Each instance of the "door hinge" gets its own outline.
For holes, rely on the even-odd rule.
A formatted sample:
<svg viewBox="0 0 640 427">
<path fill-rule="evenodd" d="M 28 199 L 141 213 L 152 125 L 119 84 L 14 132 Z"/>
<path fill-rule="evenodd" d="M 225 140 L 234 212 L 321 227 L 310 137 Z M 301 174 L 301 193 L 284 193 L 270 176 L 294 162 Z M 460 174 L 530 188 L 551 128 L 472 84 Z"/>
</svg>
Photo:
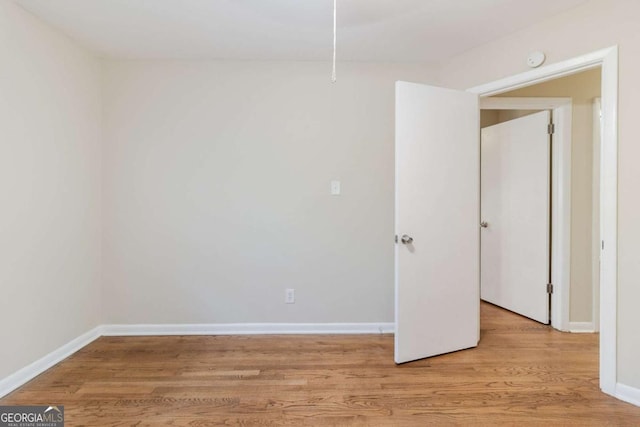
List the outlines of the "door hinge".
<svg viewBox="0 0 640 427">
<path fill-rule="evenodd" d="M 553 290 L 554 288 L 553 284 L 549 283 L 548 285 L 547 283 L 547 293 L 549 294 L 553 294 Z"/>
<path fill-rule="evenodd" d="M 398 241 L 398 235 L 395 235 L 395 242 L 397 245 Z"/>
<path fill-rule="evenodd" d="M 552 123 L 551 122 L 548 126 L 548 133 L 549 135 L 553 135 L 555 132 L 555 125 Z"/>
</svg>

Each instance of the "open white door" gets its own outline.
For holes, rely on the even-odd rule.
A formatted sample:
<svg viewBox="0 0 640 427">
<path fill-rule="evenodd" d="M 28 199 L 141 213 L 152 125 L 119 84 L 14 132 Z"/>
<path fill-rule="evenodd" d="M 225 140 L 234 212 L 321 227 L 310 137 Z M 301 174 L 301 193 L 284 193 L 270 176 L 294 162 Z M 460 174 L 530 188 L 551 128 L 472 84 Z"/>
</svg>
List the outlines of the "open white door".
<svg viewBox="0 0 640 427">
<path fill-rule="evenodd" d="M 397 241 L 395 252 L 395 363 L 401 363 L 477 346 L 479 338 L 479 108 L 477 95 L 469 93 L 405 82 L 396 82 L 396 156 L 395 160 L 396 182 L 395 228 Z"/>
<path fill-rule="evenodd" d="M 481 240 L 481 299 L 546 324 L 549 323 L 549 296 L 547 290 L 549 279 L 550 245 L 550 139 L 548 127 L 550 120 L 550 111 L 544 111 L 482 129 L 481 135 L 481 214 L 483 225 Z"/>
</svg>

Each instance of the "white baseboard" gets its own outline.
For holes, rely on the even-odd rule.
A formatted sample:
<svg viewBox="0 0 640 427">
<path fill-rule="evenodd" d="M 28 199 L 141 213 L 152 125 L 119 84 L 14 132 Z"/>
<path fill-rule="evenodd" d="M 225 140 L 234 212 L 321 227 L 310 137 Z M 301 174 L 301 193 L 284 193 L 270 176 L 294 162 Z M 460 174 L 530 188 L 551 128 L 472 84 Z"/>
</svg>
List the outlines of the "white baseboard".
<svg viewBox="0 0 640 427">
<path fill-rule="evenodd" d="M 574 333 L 595 333 L 596 331 L 594 322 L 569 322 L 569 332 Z"/>
<path fill-rule="evenodd" d="M 640 389 L 625 385 L 626 384 L 617 383 L 616 386 L 615 397 L 621 400 L 634 405 L 640 407 Z"/>
<path fill-rule="evenodd" d="M 102 334 L 106 336 L 142 336 L 165 335 L 250 335 L 273 334 L 371 334 L 394 333 L 394 323 L 253 323 L 241 323 L 239 324 L 138 324 L 131 325 L 121 324 L 103 325 Z"/>
<path fill-rule="evenodd" d="M 66 358 L 84 347 L 101 336 L 101 327 L 99 326 L 85 333 L 69 342 L 29 365 L 0 380 L 0 398 L 11 392 Z"/>
</svg>

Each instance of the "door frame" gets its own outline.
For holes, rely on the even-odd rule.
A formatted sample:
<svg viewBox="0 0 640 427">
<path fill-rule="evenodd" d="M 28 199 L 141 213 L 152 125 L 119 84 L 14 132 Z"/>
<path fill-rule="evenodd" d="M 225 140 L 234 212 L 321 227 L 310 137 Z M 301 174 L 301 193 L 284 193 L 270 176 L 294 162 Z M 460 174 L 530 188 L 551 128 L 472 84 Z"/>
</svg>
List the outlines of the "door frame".
<svg viewBox="0 0 640 427">
<path fill-rule="evenodd" d="M 602 66 L 601 100 L 602 104 L 602 139 L 600 169 L 600 225 L 601 247 L 600 293 L 600 365 L 599 374 L 600 387 L 603 392 L 613 396 L 617 395 L 617 249 L 618 233 L 617 229 L 618 127 L 618 45 L 607 48 L 468 89 L 482 97 L 486 97 L 555 79 Z"/>
<path fill-rule="evenodd" d="M 599 235 L 600 231 L 600 215 L 599 211 L 600 205 L 600 168 L 601 146 L 602 135 L 601 134 L 601 97 L 598 97 L 593 100 L 593 115 L 592 119 L 593 127 L 592 137 L 593 135 L 592 186 L 592 209 L 593 213 L 592 218 L 592 236 Z M 601 246 L 599 241 L 592 239 L 592 289 L 594 301 L 599 301 L 600 297 L 600 252 Z M 600 328 L 599 321 L 600 305 L 593 303 L 592 308 L 593 330 L 597 332 Z"/>
<path fill-rule="evenodd" d="M 564 331 L 570 331 L 570 284 L 571 272 L 570 268 L 571 242 L 571 152 L 572 130 L 572 98 L 560 98 L 538 97 L 533 98 L 519 97 L 500 97 L 498 98 L 481 98 L 480 105 L 481 110 L 552 110 L 552 119 L 555 127 L 552 148 L 551 177 L 552 175 L 551 214 L 552 233 L 551 240 L 551 282 L 554 288 L 551 298 L 551 325 L 556 329 Z"/>
</svg>

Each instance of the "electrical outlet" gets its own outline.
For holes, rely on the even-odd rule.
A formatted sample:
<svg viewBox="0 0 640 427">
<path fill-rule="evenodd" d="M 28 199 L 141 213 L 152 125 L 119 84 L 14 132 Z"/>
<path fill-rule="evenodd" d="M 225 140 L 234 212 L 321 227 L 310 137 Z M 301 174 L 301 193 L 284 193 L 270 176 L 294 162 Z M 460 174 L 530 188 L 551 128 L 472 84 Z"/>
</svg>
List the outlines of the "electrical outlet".
<svg viewBox="0 0 640 427">
<path fill-rule="evenodd" d="M 286 289 L 285 292 L 285 303 L 288 304 L 294 304 L 295 302 L 295 290 L 293 289 Z"/>
</svg>

